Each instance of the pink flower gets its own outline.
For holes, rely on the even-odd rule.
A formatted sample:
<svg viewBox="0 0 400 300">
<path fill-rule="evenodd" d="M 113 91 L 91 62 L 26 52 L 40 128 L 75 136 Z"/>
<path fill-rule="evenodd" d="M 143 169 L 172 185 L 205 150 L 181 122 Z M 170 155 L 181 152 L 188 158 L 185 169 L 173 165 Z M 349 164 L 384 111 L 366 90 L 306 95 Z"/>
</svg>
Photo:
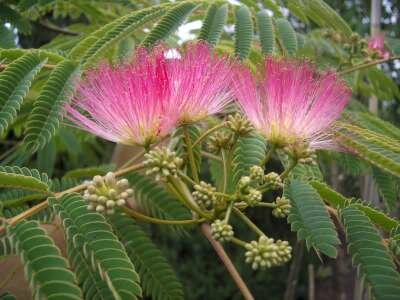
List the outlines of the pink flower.
<svg viewBox="0 0 400 300">
<path fill-rule="evenodd" d="M 387 59 L 390 57 L 390 53 L 389 51 L 385 49 L 384 40 L 384 36 L 383 34 L 379 34 L 370 38 L 368 42 L 368 48 L 372 49 L 372 50 L 376 51 L 381 58 Z"/>
<path fill-rule="evenodd" d="M 168 114 L 171 98 L 171 90 L 169 86 L 168 71 L 168 64 L 163 52 L 158 49 L 149 54 L 141 48 L 136 55 L 133 63 L 115 68 L 105 64 L 101 65 L 98 69 L 87 72 L 85 80 L 80 82 L 77 87 L 77 94 L 71 106 L 67 106 L 68 117 L 80 127 L 105 139 L 118 143 L 130 145 L 147 145 L 170 133 L 176 124 L 176 115 Z"/>
<path fill-rule="evenodd" d="M 273 58 L 269 57 L 265 62 L 265 72 L 258 83 L 247 68 L 239 68 L 236 72 L 236 77 L 234 81 L 234 87 L 236 96 L 242 109 L 252 123 L 267 139 L 270 143 L 281 146 L 301 144 L 306 145 L 312 149 L 330 148 L 334 146 L 331 128 L 334 122 L 340 115 L 349 100 L 351 92 L 347 85 L 332 72 L 317 74 L 314 66 L 306 62 Z"/>
<path fill-rule="evenodd" d="M 85 80 L 78 83 L 76 96 L 72 104 L 66 107 L 69 119 L 85 130 L 113 142 L 130 145 L 148 145 L 167 135 L 179 124 L 196 122 L 210 115 L 220 112 L 231 99 L 229 89 L 231 70 L 231 64 L 227 59 L 214 56 L 205 43 L 196 43 L 188 46 L 187 51 L 174 58 L 167 58 L 168 50 L 158 46 L 150 53 L 143 49 L 138 50 L 132 63 L 114 68 L 106 64 L 101 65 L 97 70 L 92 70 L 87 73 Z"/>
<path fill-rule="evenodd" d="M 199 121 L 210 115 L 221 112 L 224 108 L 231 100 L 231 86 L 232 64 L 228 59 L 223 57 L 218 57 L 210 51 L 209 47 L 205 42 L 200 42 L 195 44 L 189 44 L 185 52 L 182 57 L 171 60 L 169 70 L 169 75 L 172 85 L 172 92 L 174 96 L 172 104 L 179 116 L 178 119 L 181 124 Z"/>
</svg>

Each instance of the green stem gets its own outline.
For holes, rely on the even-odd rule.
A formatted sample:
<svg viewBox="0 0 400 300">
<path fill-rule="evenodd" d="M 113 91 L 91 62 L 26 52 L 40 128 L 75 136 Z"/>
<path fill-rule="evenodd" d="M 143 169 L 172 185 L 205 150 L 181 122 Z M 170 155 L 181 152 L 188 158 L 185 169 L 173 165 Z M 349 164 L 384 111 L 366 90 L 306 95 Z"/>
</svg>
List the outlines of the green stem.
<svg viewBox="0 0 400 300">
<path fill-rule="evenodd" d="M 263 167 L 268 163 L 272 156 L 274 151 L 275 151 L 276 147 L 273 143 L 268 150 L 265 157 L 261 163 L 261 167 Z"/>
<path fill-rule="evenodd" d="M 180 170 L 178 170 L 178 174 L 182 179 L 186 180 L 189 184 L 193 185 L 193 186 L 197 184 L 197 183 L 183 172 Z"/>
<path fill-rule="evenodd" d="M 287 177 L 297 164 L 297 160 L 293 160 L 295 159 L 291 160 L 289 166 L 284 170 L 285 171 L 281 173 L 280 176 L 282 180 L 282 181 Z"/>
<path fill-rule="evenodd" d="M 184 137 L 186 145 L 189 162 L 193 178 L 194 178 L 195 182 L 199 182 L 198 172 L 194 156 L 192 143 L 189 130 L 188 129 L 187 125 L 182 125 L 183 129 Z"/>
<path fill-rule="evenodd" d="M 354 66 L 348 69 L 342 71 L 337 74 L 342 75 L 343 75 L 354 72 L 355 71 L 373 66 L 386 62 L 397 59 L 400 59 L 400 55 L 396 55 L 398 56 L 393 56 L 386 59 L 381 59 L 366 63 L 362 63 Z"/>
<path fill-rule="evenodd" d="M 248 217 L 237 208 L 235 207 L 234 206 L 233 210 L 236 214 L 237 215 L 248 225 L 251 229 L 259 235 L 261 236 L 265 235 Z"/>
<path fill-rule="evenodd" d="M 122 207 L 121 209 L 128 215 L 138 220 L 150 223 L 168 225 L 189 225 L 194 224 L 201 223 L 205 221 L 205 219 L 201 219 L 181 220 L 168 220 L 160 219 L 152 217 L 142 214 L 137 211 L 130 209 L 127 207 Z"/>
<path fill-rule="evenodd" d="M 247 244 L 246 242 L 240 239 L 233 237 L 232 237 L 230 241 L 231 242 L 235 244 L 244 248 L 246 248 L 246 244 Z"/>
<path fill-rule="evenodd" d="M 223 122 L 207 130 L 193 143 L 192 147 L 194 147 L 200 143 L 205 139 L 212 133 L 217 130 L 224 127 L 225 126 L 225 122 Z"/>
<path fill-rule="evenodd" d="M 29 202 L 37 200 L 41 200 L 44 198 L 46 198 L 46 194 L 42 194 L 38 193 L 39 194 L 33 194 L 27 195 L 18 199 L 14 199 L 10 201 L 6 201 L 3 203 L 3 207 L 5 208 L 12 207 L 16 207 L 24 204 L 27 202 Z"/>
<path fill-rule="evenodd" d="M 168 182 L 171 186 L 172 188 L 171 190 L 177 195 L 179 200 L 187 207 L 198 215 L 208 220 L 211 216 L 208 214 L 202 211 L 194 202 L 189 199 L 190 195 L 189 194 L 191 193 L 183 191 L 182 187 L 181 186 L 182 182 L 178 179 L 170 176 L 168 176 Z"/>
<path fill-rule="evenodd" d="M 235 197 L 233 195 L 225 194 L 227 193 L 218 192 L 213 193 L 217 196 L 218 196 L 231 200 L 235 200 Z"/>
<path fill-rule="evenodd" d="M 223 180 L 222 193 L 225 193 L 227 188 L 228 182 L 228 163 L 225 150 L 223 149 L 222 148 L 221 152 L 223 168 Z"/>
<path fill-rule="evenodd" d="M 227 224 L 228 223 L 232 210 L 234 204 L 233 200 L 229 205 L 226 212 L 224 220 Z"/>
<path fill-rule="evenodd" d="M 201 151 L 202 156 L 212 159 L 216 161 L 221 162 L 222 160 L 221 158 L 216 155 L 213 154 L 205 151 Z"/>
<path fill-rule="evenodd" d="M 121 166 L 121 169 L 127 167 L 138 160 L 141 157 L 147 152 L 145 149 L 143 149 L 127 161 Z"/>
<path fill-rule="evenodd" d="M 260 207 L 276 208 L 277 206 L 275 203 L 261 202 L 256 205 Z"/>
</svg>

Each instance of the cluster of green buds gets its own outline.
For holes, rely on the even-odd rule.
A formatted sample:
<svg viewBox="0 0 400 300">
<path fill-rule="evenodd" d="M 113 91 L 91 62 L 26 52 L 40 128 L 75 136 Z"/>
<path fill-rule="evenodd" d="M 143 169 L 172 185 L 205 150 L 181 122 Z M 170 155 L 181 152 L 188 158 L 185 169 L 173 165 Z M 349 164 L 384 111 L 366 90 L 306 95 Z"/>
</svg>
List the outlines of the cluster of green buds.
<svg viewBox="0 0 400 300">
<path fill-rule="evenodd" d="M 83 194 L 83 198 L 88 202 L 88 206 L 87 206 L 89 210 L 94 210 L 101 213 L 113 214 L 116 206 L 124 206 L 128 198 L 133 195 L 133 190 L 129 187 L 129 183 L 127 179 L 123 179 L 117 180 L 114 173 L 108 172 L 104 177 L 99 175 L 94 176 L 92 180 L 87 183 L 87 187 Z"/>
<path fill-rule="evenodd" d="M 239 136 L 248 136 L 253 130 L 254 129 L 252 125 L 248 120 L 248 119 L 239 114 L 234 114 L 236 115 L 229 115 L 226 122 L 228 128 L 232 130 L 234 132 Z"/>
<path fill-rule="evenodd" d="M 194 185 L 194 190 L 196 190 L 192 192 L 192 196 L 199 206 L 204 208 L 209 209 L 216 203 L 217 199 L 216 194 L 215 196 L 216 188 L 210 184 L 203 181 L 202 181 L 198 184 Z"/>
<path fill-rule="evenodd" d="M 255 181 L 256 181 L 260 184 L 263 184 L 264 182 L 264 169 L 259 166 L 255 165 L 250 168 L 250 178 Z"/>
<path fill-rule="evenodd" d="M 283 196 L 281 197 L 277 197 L 274 204 L 276 205 L 274 209 L 273 207 L 272 214 L 277 218 L 286 218 L 290 212 L 291 207 L 290 200 Z"/>
<path fill-rule="evenodd" d="M 262 193 L 258 189 L 253 187 L 251 184 L 252 184 L 252 180 L 250 176 L 244 176 L 242 177 L 241 177 L 237 185 L 237 194 L 238 198 L 239 198 L 245 202 L 250 206 L 255 206 L 262 201 Z"/>
<path fill-rule="evenodd" d="M 264 269 L 276 266 L 280 266 L 287 262 L 291 259 L 291 253 L 292 249 L 289 245 L 287 241 L 277 240 L 275 243 L 274 239 L 264 236 L 260 236 L 259 241 L 251 241 L 250 243 L 246 243 L 245 247 L 247 251 L 246 250 L 245 257 L 245 262 L 250 264 L 254 270 L 260 269 Z"/>
<path fill-rule="evenodd" d="M 275 190 L 279 189 L 283 187 L 283 183 L 281 178 L 280 175 L 274 172 L 270 172 L 264 176 L 264 181 L 266 186 L 267 185 L 270 189 Z"/>
<path fill-rule="evenodd" d="M 295 159 L 300 163 L 305 164 L 317 164 L 317 156 L 316 152 L 307 145 L 294 145 L 290 146 L 285 146 L 283 150 Z"/>
<path fill-rule="evenodd" d="M 234 232 L 232 226 L 228 224 L 225 220 L 221 220 L 217 219 L 211 225 L 211 229 L 212 237 L 216 240 L 222 242 L 230 241 L 234 235 Z"/>
<path fill-rule="evenodd" d="M 220 130 L 212 134 L 209 138 L 207 143 L 207 147 L 210 152 L 214 153 L 218 153 L 223 149 L 227 149 L 231 147 L 233 139 L 232 133 L 228 131 L 224 131 Z"/>
<path fill-rule="evenodd" d="M 178 170 L 182 166 L 183 160 L 177 156 L 175 152 L 166 147 L 157 147 L 144 155 L 146 159 L 143 164 L 148 168 L 145 175 L 155 174 L 155 179 L 157 180 L 164 179 L 169 176 L 177 177 Z"/>
</svg>

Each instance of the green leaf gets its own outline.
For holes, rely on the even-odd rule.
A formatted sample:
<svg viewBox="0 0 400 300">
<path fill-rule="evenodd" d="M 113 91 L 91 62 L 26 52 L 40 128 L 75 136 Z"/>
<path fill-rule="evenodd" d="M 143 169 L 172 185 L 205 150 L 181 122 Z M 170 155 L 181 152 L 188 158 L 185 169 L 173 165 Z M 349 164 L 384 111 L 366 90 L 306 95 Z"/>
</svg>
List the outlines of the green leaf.
<svg viewBox="0 0 400 300">
<path fill-rule="evenodd" d="M 15 37 L 13 32 L 12 29 L 8 28 L 3 24 L 1 24 L 0 27 L 0 48 L 6 48 L 4 49 L 11 48 L 15 48 L 17 47 L 15 43 Z"/>
<path fill-rule="evenodd" d="M 115 299 L 138 299 L 141 295 L 141 289 L 139 285 L 139 277 L 133 265 L 129 259 L 122 244 L 118 241 L 117 237 L 113 234 L 111 226 L 107 223 L 103 215 L 95 212 L 91 212 L 87 209 L 87 205 L 80 194 L 65 194 L 58 202 L 53 198 L 49 199 L 51 205 L 58 213 L 62 221 L 66 235 L 67 241 L 72 241 L 75 248 L 85 255 L 85 259 L 89 262 L 93 270 L 98 272 L 98 274 L 107 284 Z"/>
<path fill-rule="evenodd" d="M 343 18 L 341 18 L 339 14 L 327 4 L 322 0 L 302 0 L 305 6 L 307 17 L 308 17 L 317 24 L 322 27 L 327 27 L 333 29 L 342 33 L 345 38 L 350 38 L 352 31 L 350 27 Z"/>
<path fill-rule="evenodd" d="M 340 242 L 337 236 L 337 232 L 321 198 L 311 185 L 306 182 L 298 180 L 293 180 L 288 187 L 288 195 L 292 204 L 292 208 L 288 217 L 288 221 L 291 225 L 292 231 L 296 231 L 299 239 L 305 239 L 308 250 L 312 247 L 328 256 L 333 258 L 337 256 L 337 246 Z"/>
<path fill-rule="evenodd" d="M 327 203 L 336 208 L 344 207 L 350 203 L 356 207 L 368 216 L 375 224 L 383 229 L 388 232 L 400 225 L 398 221 L 386 215 L 382 212 L 376 209 L 366 205 L 364 205 L 351 199 L 347 198 L 338 192 L 329 187 L 326 183 L 318 181 L 311 181 L 310 183 L 313 187 Z"/>
<path fill-rule="evenodd" d="M 250 52 L 253 36 L 253 25 L 251 13 L 249 9 L 246 5 L 241 5 L 236 11 L 235 16 L 236 14 L 235 33 L 235 55 L 242 60 L 246 59 Z"/>
<path fill-rule="evenodd" d="M 183 159 L 188 173 L 191 174 L 191 171 L 189 166 L 188 159 L 186 140 L 185 140 L 182 126 L 175 130 L 175 131 L 172 135 L 171 142 L 171 146 L 175 151 L 177 155 Z M 192 144 L 200 137 L 201 133 L 200 128 L 195 125 L 186 125 Z M 199 144 L 192 148 L 193 152 L 197 170 L 201 170 L 201 161 L 202 157 L 201 152 L 201 145 Z"/>
<path fill-rule="evenodd" d="M 23 221 L 12 227 L 8 226 L 8 231 L 17 253 L 21 259 L 25 269 L 25 275 L 30 284 L 32 290 L 34 294 L 34 299 L 49 299 L 53 298 L 64 299 L 82 299 L 82 292 L 76 284 L 76 279 L 73 273 L 69 270 L 67 261 L 61 256 L 60 251 L 55 245 L 51 238 L 47 236 L 46 232 L 41 228 L 37 222 L 33 221 Z"/>
<path fill-rule="evenodd" d="M 108 172 L 112 171 L 116 168 L 114 164 L 105 164 L 103 165 L 96 166 L 84 168 L 80 168 L 69 171 L 64 175 L 64 178 L 91 178 L 95 176 L 95 175 L 99 175 L 103 176 L 104 175 Z"/>
<path fill-rule="evenodd" d="M 45 59 L 40 59 L 39 56 L 34 53 L 28 53 L 12 62 L 5 70 L 0 73 L 0 134 L 4 133 L 7 128 L 15 119 L 23 101 L 23 100 L 27 94 L 34 79 L 44 65 L 46 61 Z"/>
<path fill-rule="evenodd" d="M 47 174 L 51 177 L 53 174 L 54 169 L 56 160 L 57 151 L 56 144 L 54 140 L 55 139 L 51 139 L 49 143 L 40 151 L 38 152 L 37 157 L 37 165 L 38 169 Z"/>
<path fill-rule="evenodd" d="M 227 20 L 228 12 L 228 5 L 226 4 L 219 7 L 215 4 L 211 4 L 208 10 L 201 29 L 198 39 L 206 41 L 211 45 L 215 46 L 218 42 L 220 38 L 223 31 L 223 28 Z"/>
<path fill-rule="evenodd" d="M 9 6 L 4 5 L 6 4 L 0 3 L 0 18 L 1 24 L 9 23 L 19 31 L 24 34 L 27 34 L 31 32 L 31 25 L 28 19 L 26 18 L 22 15 L 16 10 L 13 9 Z"/>
<path fill-rule="evenodd" d="M 275 37 L 272 19 L 268 14 L 267 10 L 262 10 L 257 13 L 256 18 L 257 16 L 257 23 L 259 35 L 260 42 L 263 54 L 272 54 L 274 49 L 274 43 Z"/>
<path fill-rule="evenodd" d="M 372 168 L 372 172 L 374 180 L 377 186 L 379 192 L 385 204 L 386 208 L 390 211 L 396 208 L 398 197 L 399 188 L 398 185 L 398 181 L 395 177 L 380 170 L 376 168 Z"/>
<path fill-rule="evenodd" d="M 127 37 L 141 26 L 152 20 L 160 17 L 165 13 L 167 6 L 162 5 L 160 6 L 154 6 L 134 12 L 115 21 L 104 26 L 86 38 L 70 51 L 70 57 L 82 57 L 80 61 L 86 68 L 93 63 L 108 49 L 114 46 L 119 41 Z"/>
<path fill-rule="evenodd" d="M 349 251 L 353 258 L 353 262 L 360 271 L 371 288 L 374 299 L 396 299 L 400 294 L 400 276 L 391 258 L 389 253 L 377 231 L 371 223 L 367 216 L 353 205 L 342 209 L 341 214 L 345 228 Z"/>
<path fill-rule="evenodd" d="M 25 167 L 21 168 L 14 166 L 0 166 L 0 187 L 24 189 L 39 192 L 48 193 L 50 181 L 46 174 L 41 174 L 35 169 L 29 169 Z"/>
<path fill-rule="evenodd" d="M 77 73 L 77 67 L 75 63 L 69 60 L 64 60 L 58 64 L 54 70 L 51 73 L 39 96 L 35 102 L 27 123 L 27 133 L 24 142 L 29 149 L 33 152 L 44 147 L 54 135 L 59 127 L 63 112 L 64 112 L 64 104 L 68 101 L 72 93 L 72 81 L 75 77 Z"/>
<path fill-rule="evenodd" d="M 12 244 L 11 238 L 10 237 L 6 235 L 2 235 L 1 237 L 0 235 L 0 257 L 5 256 L 11 255 L 15 254 L 15 250 Z"/>
<path fill-rule="evenodd" d="M 393 139 L 389 139 L 384 135 L 353 125 L 340 123 L 338 126 L 339 130 L 337 132 L 340 143 L 357 154 L 363 159 L 387 172 L 399 177 L 400 177 L 400 143 Z"/>
<path fill-rule="evenodd" d="M 267 146 L 265 140 L 262 136 L 258 135 L 246 137 L 240 137 L 237 142 L 234 148 L 233 152 L 231 180 L 231 183 L 228 188 L 231 192 L 238 181 L 239 181 L 242 176 L 249 176 L 250 168 L 255 165 L 260 165 L 265 158 Z"/>
<path fill-rule="evenodd" d="M 112 215 L 109 219 L 117 235 L 125 247 L 130 258 L 135 265 L 142 280 L 142 286 L 146 295 L 155 300 L 175 300 L 184 299 L 183 288 L 172 268 L 161 252 L 141 228 L 133 219 L 123 215 Z"/>
<path fill-rule="evenodd" d="M 165 39 L 177 29 L 185 20 L 198 6 L 195 2 L 183 2 L 173 7 L 172 6 L 149 33 L 143 41 L 141 45 L 147 48 L 151 48 L 158 42 Z"/>
<path fill-rule="evenodd" d="M 139 173 L 133 173 L 126 177 L 134 190 L 134 198 L 145 214 L 162 219 L 178 220 L 181 219 L 190 219 L 191 216 L 188 210 L 176 199 L 151 179 Z M 176 225 L 172 226 L 168 226 L 168 228 L 172 228 L 178 233 L 184 233 L 185 229 L 181 226 Z"/>
<path fill-rule="evenodd" d="M 275 20 L 275 24 L 278 37 L 285 51 L 290 55 L 294 55 L 296 52 L 298 47 L 297 42 L 297 36 L 295 31 L 291 25 L 289 21 L 283 18 L 279 18 Z"/>
</svg>

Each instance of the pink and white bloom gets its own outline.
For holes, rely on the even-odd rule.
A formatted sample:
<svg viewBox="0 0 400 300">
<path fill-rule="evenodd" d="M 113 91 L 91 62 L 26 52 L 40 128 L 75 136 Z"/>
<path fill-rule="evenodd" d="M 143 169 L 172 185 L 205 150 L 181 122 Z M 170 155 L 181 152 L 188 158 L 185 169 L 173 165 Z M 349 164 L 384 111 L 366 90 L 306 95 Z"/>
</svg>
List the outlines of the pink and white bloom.
<svg viewBox="0 0 400 300">
<path fill-rule="evenodd" d="M 389 51 L 385 49 L 384 40 L 384 36 L 383 34 L 379 34 L 372 37 L 368 40 L 368 48 L 369 48 L 377 52 L 380 57 L 384 59 L 388 59 L 390 57 L 390 53 Z"/>
<path fill-rule="evenodd" d="M 178 116 L 179 124 L 191 123 L 199 121 L 210 115 L 221 112 L 228 103 L 232 100 L 231 90 L 232 62 L 224 57 L 219 57 L 210 51 L 209 47 L 205 42 L 201 42 L 194 44 L 189 44 L 186 50 L 180 58 L 171 59 L 169 66 L 169 72 L 174 98 L 172 102 Z"/>
<path fill-rule="evenodd" d="M 130 145 L 148 145 L 169 134 L 179 124 L 199 121 L 209 115 L 220 112 L 231 99 L 229 92 L 229 87 L 231 72 L 230 62 L 224 58 L 219 58 L 213 55 L 206 44 L 200 43 L 191 45 L 177 58 L 166 58 L 168 50 L 158 46 L 150 53 L 143 49 L 138 50 L 132 63 L 119 66 L 115 68 L 107 64 L 101 65 L 98 69 L 89 71 L 86 75 L 85 79 L 78 83 L 76 96 L 72 104 L 66 107 L 68 118 L 82 128 L 105 139 L 118 143 Z"/>
<path fill-rule="evenodd" d="M 339 118 L 351 95 L 351 91 L 343 81 L 333 72 L 318 74 L 312 64 L 302 61 L 279 59 L 270 57 L 265 60 L 264 72 L 257 81 L 248 69 L 243 67 L 237 69 L 234 82 L 235 95 L 242 109 L 257 130 L 266 137 L 269 142 L 279 146 L 294 145 L 298 144 L 307 146 L 312 149 L 332 148 L 335 144 L 332 139 L 331 128 L 335 120 Z"/>
</svg>

